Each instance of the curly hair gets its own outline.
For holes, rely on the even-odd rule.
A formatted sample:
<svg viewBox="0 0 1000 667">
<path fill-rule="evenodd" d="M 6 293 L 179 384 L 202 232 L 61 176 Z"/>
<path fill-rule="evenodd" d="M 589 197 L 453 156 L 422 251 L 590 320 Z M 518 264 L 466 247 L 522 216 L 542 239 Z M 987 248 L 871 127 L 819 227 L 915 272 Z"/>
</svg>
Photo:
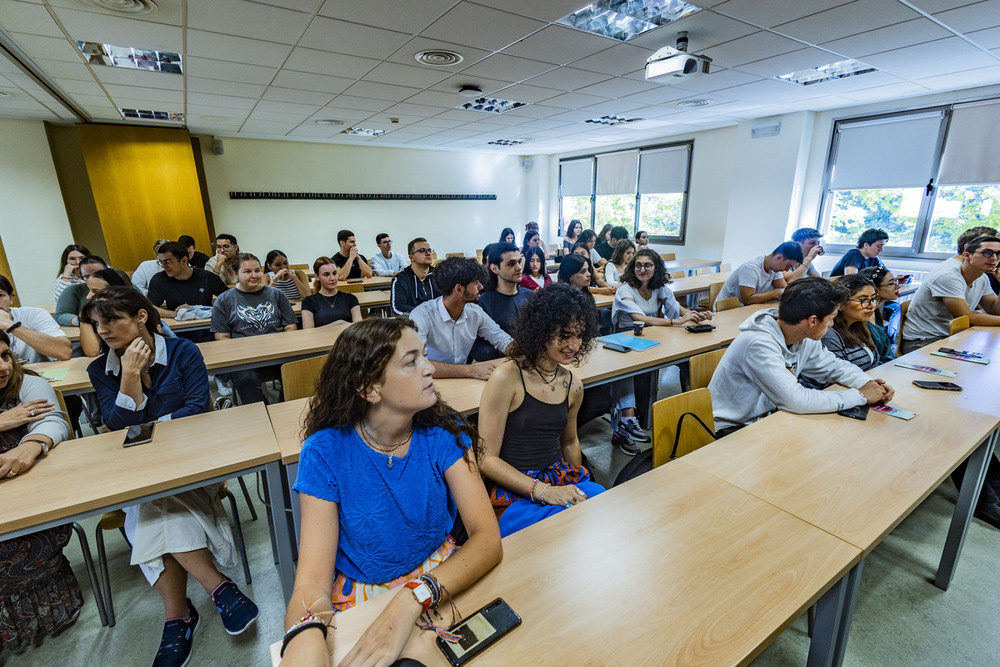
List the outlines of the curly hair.
<svg viewBox="0 0 1000 667">
<path fill-rule="evenodd" d="M 565 283 L 553 283 L 531 295 L 520 309 L 512 330 L 513 344 L 508 354 L 525 370 L 537 369 L 539 362 L 545 357 L 549 344 L 555 340 L 575 335 L 580 336 L 581 344 L 573 359 L 573 365 L 578 366 L 586 360 L 598 335 L 597 314 L 593 299 L 588 294 Z"/>
<path fill-rule="evenodd" d="M 648 248 L 642 248 L 633 254 L 633 257 L 625 269 L 621 276 L 621 282 L 636 288 L 641 286 L 640 280 L 636 277 L 634 268 L 637 261 L 640 257 L 647 257 L 652 260 L 654 267 L 653 275 L 648 284 L 649 288 L 655 290 L 660 288 L 672 281 L 665 268 L 664 262 L 656 252 Z"/>
<path fill-rule="evenodd" d="M 406 317 L 369 318 L 348 327 L 338 336 L 316 381 L 316 392 L 310 400 L 303 430 L 304 438 L 325 428 L 349 428 L 360 421 L 370 406 L 362 394 L 384 379 L 386 369 L 405 328 L 416 330 L 416 325 Z M 463 437 L 468 437 L 473 455 L 480 455 L 481 447 L 477 429 L 439 397 L 434 405 L 414 415 L 413 424 L 414 429 L 439 427 L 454 435 L 457 445 L 464 449 Z"/>
</svg>

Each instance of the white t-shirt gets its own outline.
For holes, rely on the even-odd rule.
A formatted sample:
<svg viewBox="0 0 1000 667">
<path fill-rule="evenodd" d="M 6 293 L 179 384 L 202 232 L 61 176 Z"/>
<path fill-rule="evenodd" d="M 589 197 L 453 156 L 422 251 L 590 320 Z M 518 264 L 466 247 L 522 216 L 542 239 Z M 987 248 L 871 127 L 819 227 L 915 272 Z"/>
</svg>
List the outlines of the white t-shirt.
<svg viewBox="0 0 1000 667">
<path fill-rule="evenodd" d="M 132 282 L 145 296 L 147 293 L 150 279 L 162 270 L 157 260 L 146 260 L 139 265 L 133 273 L 131 277 Z"/>
<path fill-rule="evenodd" d="M 961 273 L 961 265 L 952 265 L 934 271 L 926 277 L 917 291 L 907 312 L 902 333 L 904 340 L 916 340 L 949 336 L 949 324 L 953 317 L 944 302 L 943 298 L 963 298 L 972 310 L 978 308 L 984 295 L 992 293 L 989 280 L 985 274 L 973 281 L 972 285 L 968 285 Z"/>
<path fill-rule="evenodd" d="M 616 292 L 613 307 L 613 320 L 621 331 L 631 331 L 633 324 L 631 313 L 637 308 L 646 316 L 673 319 L 680 317 L 680 307 L 672 291 L 666 286 L 653 290 L 649 299 L 645 299 L 640 295 L 639 290 L 627 284 L 622 284 Z"/>
<path fill-rule="evenodd" d="M 764 256 L 760 256 L 741 265 L 727 278 L 716 300 L 734 297 L 740 297 L 740 287 L 752 287 L 756 295 L 773 289 L 772 282 L 783 278 L 783 273 L 764 271 Z M 740 298 L 740 305 L 744 305 Z"/>
<path fill-rule="evenodd" d="M 610 262 L 605 265 L 605 282 L 616 287 L 621 285 L 621 275 L 615 265 Z"/>
<path fill-rule="evenodd" d="M 65 337 L 66 333 L 62 330 L 51 315 L 43 309 L 34 307 L 13 307 L 9 310 L 14 320 L 21 322 L 22 326 L 37 332 L 54 337 L 59 336 Z M 53 360 L 39 353 L 22 340 L 17 337 L 17 329 L 10 335 L 11 347 L 14 355 L 28 363 L 32 363 Z"/>
<path fill-rule="evenodd" d="M 603 259 L 595 249 L 590 249 L 590 255 L 591 263 L 596 267 Z"/>
</svg>

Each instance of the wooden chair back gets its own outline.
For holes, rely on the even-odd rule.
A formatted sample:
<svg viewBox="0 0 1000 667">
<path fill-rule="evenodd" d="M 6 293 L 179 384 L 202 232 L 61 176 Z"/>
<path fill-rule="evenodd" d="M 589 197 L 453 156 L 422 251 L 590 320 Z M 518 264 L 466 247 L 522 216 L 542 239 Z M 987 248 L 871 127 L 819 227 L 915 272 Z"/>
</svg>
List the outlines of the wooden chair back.
<svg viewBox="0 0 1000 667">
<path fill-rule="evenodd" d="M 302 271 L 308 274 L 311 270 L 312 267 L 308 264 L 290 264 L 289 269 L 296 271 Z"/>
<path fill-rule="evenodd" d="M 716 273 L 715 267 L 700 267 L 695 270 L 695 275 L 704 275 L 709 274 Z"/>
<path fill-rule="evenodd" d="M 676 259 L 676 253 L 661 253 L 661 257 L 663 261 L 675 261 Z"/>
<path fill-rule="evenodd" d="M 709 284 L 709 297 L 708 301 L 709 307 L 712 307 L 721 291 L 725 283 L 722 281 L 717 282 L 713 282 Z"/>
<path fill-rule="evenodd" d="M 716 312 L 720 312 L 731 309 L 738 308 L 740 305 L 739 298 L 735 296 L 724 299 L 716 300 L 714 308 Z"/>
<path fill-rule="evenodd" d="M 338 290 L 347 293 L 359 293 L 364 291 L 364 284 L 358 283 L 354 284 L 342 283 L 338 283 Z"/>
<path fill-rule="evenodd" d="M 62 413 L 63 417 L 66 422 L 69 429 L 69 435 L 67 439 L 74 439 L 76 436 L 73 425 L 69 417 L 68 410 L 62 392 L 58 390 L 54 390 L 56 395 L 58 408 Z"/>
<path fill-rule="evenodd" d="M 315 382 L 327 358 L 327 354 L 298 361 L 286 363 L 281 366 L 281 380 L 285 402 L 300 398 L 313 396 L 315 392 Z"/>
<path fill-rule="evenodd" d="M 446 258 L 463 258 L 465 257 L 464 253 L 460 252 L 456 252 L 458 253 L 446 253 Z"/>
<path fill-rule="evenodd" d="M 900 313 L 899 328 L 897 334 L 897 356 L 902 355 L 902 332 L 906 317 L 911 301 L 907 300 L 900 304 Z"/>
<path fill-rule="evenodd" d="M 671 279 L 679 279 L 684 278 L 686 274 L 684 270 L 679 270 L 675 271 L 668 272 Z"/>
<path fill-rule="evenodd" d="M 700 388 L 657 401 L 652 407 L 653 431 L 653 469 L 675 458 L 679 458 L 715 440 L 697 421 L 689 416 L 685 418 L 681 424 L 682 431 L 676 452 L 672 452 L 679 420 L 686 413 L 692 413 L 702 420 L 706 426 L 714 432 L 714 423 L 710 392 L 705 388 Z"/>
<path fill-rule="evenodd" d="M 961 316 L 951 320 L 949 324 L 949 335 L 953 335 L 969 328 L 970 326 L 970 321 L 968 316 Z"/>
<path fill-rule="evenodd" d="M 693 390 L 703 388 L 707 388 L 713 374 L 725 351 L 724 349 L 720 349 L 694 356 L 689 359 L 689 369 L 690 385 L 689 389 Z"/>
</svg>

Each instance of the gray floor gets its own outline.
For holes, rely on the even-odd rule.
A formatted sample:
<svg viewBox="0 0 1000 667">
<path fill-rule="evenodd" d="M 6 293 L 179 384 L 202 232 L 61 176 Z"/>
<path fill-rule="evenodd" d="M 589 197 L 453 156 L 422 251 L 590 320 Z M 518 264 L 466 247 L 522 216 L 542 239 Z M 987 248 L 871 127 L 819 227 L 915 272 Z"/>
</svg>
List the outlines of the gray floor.
<svg viewBox="0 0 1000 667">
<path fill-rule="evenodd" d="M 974 519 L 951 590 L 946 593 L 931 585 L 954 504 L 955 488 L 947 481 L 901 524 L 867 560 L 845 662 L 849 665 L 884 666 L 999 665 L 1000 653 L 1000 577 L 996 576 L 1000 541 L 1000 532 Z M 75 536 L 66 552 L 82 585 L 85 603 L 79 619 L 58 636 L 48 638 L 40 645 L 0 660 L 3 665 L 54 665 L 90 667 L 97 665 L 141 666 L 150 664 L 159 642 L 162 625 L 162 606 L 137 569 L 129 566 L 127 545 L 118 533 L 107 534 L 117 625 L 112 628 L 101 627 Z M 238 637 L 227 636 L 207 595 L 195 582 L 189 583 L 189 595 L 202 617 L 190 665 L 270 665 L 267 647 L 281 638 L 284 608 L 271 552 L 262 503 L 253 495 L 260 519 L 252 522 L 241 497 L 238 502 L 247 539 L 253 584 L 245 587 L 239 565 L 227 573 L 259 604 L 262 613 L 256 625 Z M 599 483 L 609 484 L 628 458 L 610 446 L 610 426 L 596 419 L 581 430 L 581 441 Z M 761 666 L 803 665 L 809 644 L 803 617 L 779 637 L 753 664 Z M 679 390 L 676 371 L 664 372 L 659 393 L 666 396 Z M 96 557 L 93 535 L 97 517 L 83 522 Z M 254 493 L 256 479 L 248 476 L 247 482 Z M 621 665 L 628 664 L 626 647 Z M 665 641 L 669 641 L 669 628 L 665 628 Z"/>
</svg>

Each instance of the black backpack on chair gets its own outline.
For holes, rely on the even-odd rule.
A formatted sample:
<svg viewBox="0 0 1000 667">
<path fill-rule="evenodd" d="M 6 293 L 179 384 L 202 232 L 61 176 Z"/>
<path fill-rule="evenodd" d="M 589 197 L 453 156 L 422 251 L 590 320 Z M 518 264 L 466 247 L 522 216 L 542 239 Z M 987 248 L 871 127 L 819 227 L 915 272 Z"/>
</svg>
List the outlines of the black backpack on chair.
<svg viewBox="0 0 1000 667">
<path fill-rule="evenodd" d="M 620 471 L 612 486 L 617 486 L 652 470 L 653 464 L 653 449 L 651 448 L 633 457 Z M 684 412 L 678 419 L 673 445 L 671 450 L 670 459 L 673 460 L 677 458 L 677 452 L 684 421 L 686 417 L 692 417 L 714 440 L 716 435 L 704 422 L 701 418 L 691 412 Z"/>
</svg>

